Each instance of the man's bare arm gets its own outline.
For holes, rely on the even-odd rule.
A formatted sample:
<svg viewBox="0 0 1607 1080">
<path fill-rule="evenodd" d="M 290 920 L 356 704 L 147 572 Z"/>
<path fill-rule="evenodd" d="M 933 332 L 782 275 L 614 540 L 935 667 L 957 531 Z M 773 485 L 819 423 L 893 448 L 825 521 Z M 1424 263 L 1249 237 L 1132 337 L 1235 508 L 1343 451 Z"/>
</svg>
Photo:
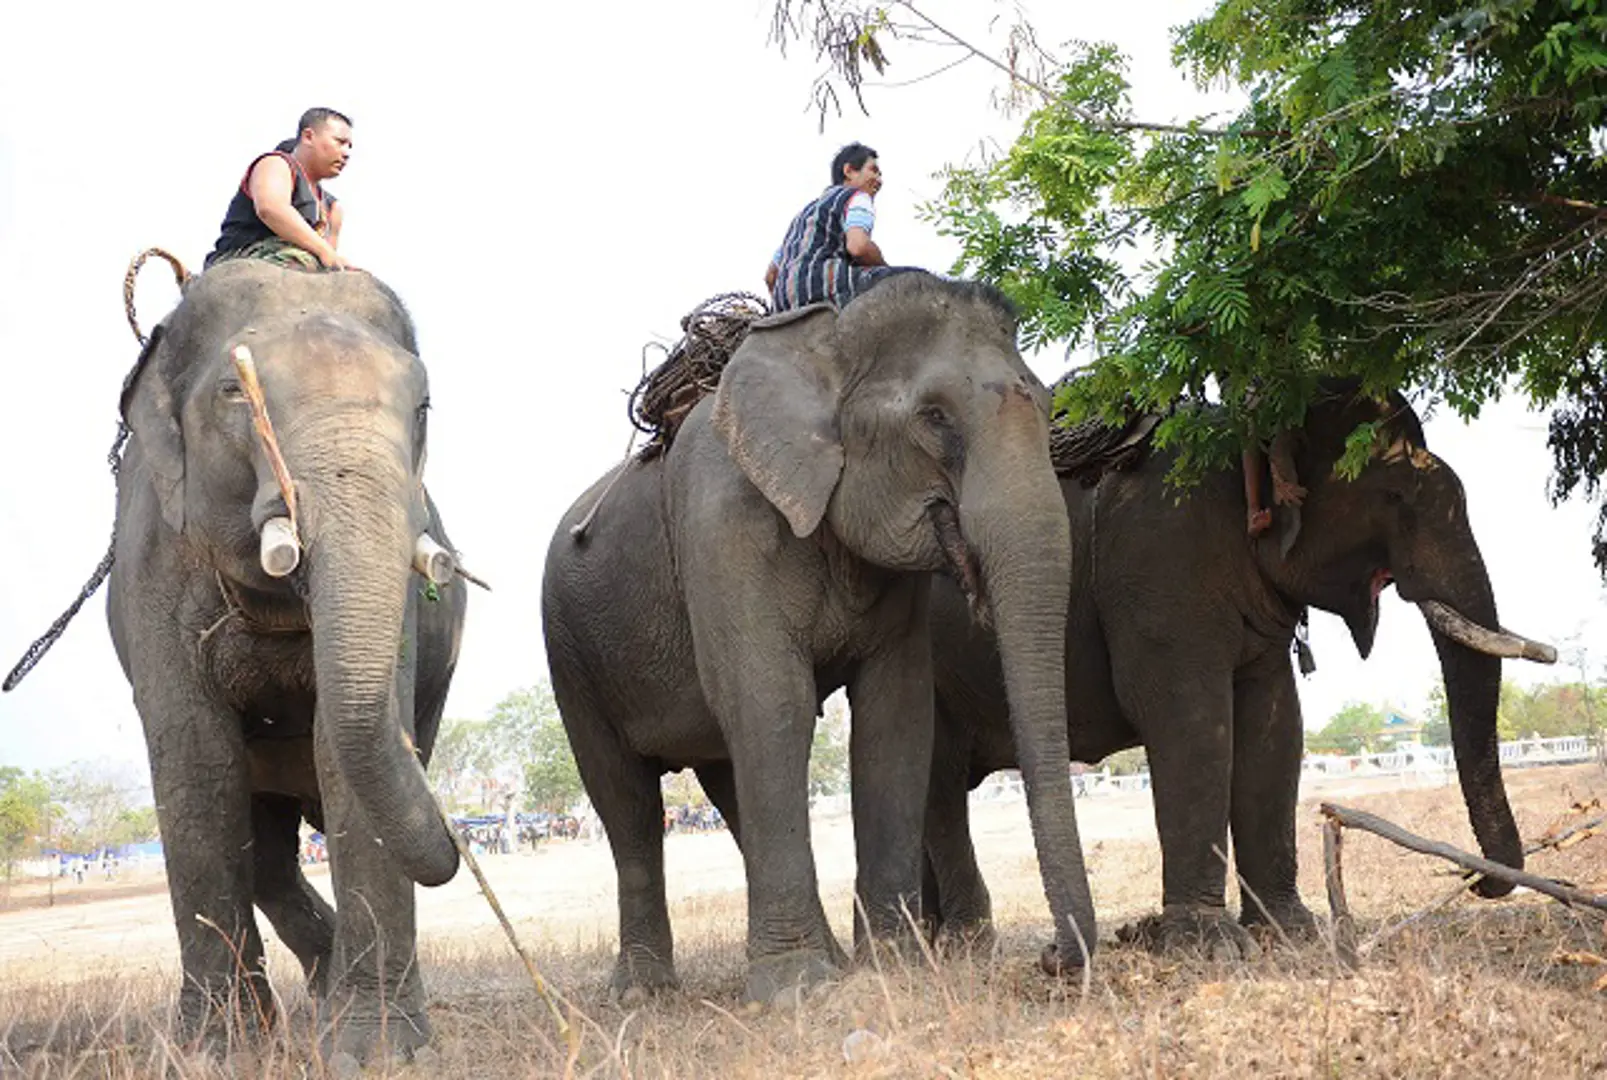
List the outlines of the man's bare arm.
<svg viewBox="0 0 1607 1080">
<path fill-rule="evenodd" d="M 336 202 L 329 209 L 329 230 L 327 240 L 331 248 L 338 250 L 339 236 L 343 220 L 343 209 L 340 203 Z"/>
<path fill-rule="evenodd" d="M 248 187 L 257 215 L 277 236 L 313 254 L 327 267 L 338 268 L 345 265 L 331 244 L 316 233 L 293 207 L 294 177 L 290 167 L 282 158 L 272 156 L 260 159 L 252 170 Z"/>
<path fill-rule="evenodd" d="M 870 267 L 887 265 L 878 246 L 871 238 L 869 233 L 864 228 L 852 227 L 847 230 L 846 243 L 847 250 L 852 260 L 856 265 Z"/>
<path fill-rule="evenodd" d="M 768 266 L 764 276 L 764 279 L 767 291 L 773 291 L 779 274 L 778 268 L 773 261 Z"/>
</svg>

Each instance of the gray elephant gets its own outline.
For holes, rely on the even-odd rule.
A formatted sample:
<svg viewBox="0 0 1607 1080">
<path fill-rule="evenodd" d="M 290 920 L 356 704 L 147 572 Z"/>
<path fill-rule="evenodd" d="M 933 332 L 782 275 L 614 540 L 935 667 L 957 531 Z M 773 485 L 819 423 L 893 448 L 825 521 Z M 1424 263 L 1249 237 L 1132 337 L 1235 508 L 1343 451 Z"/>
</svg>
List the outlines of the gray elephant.
<svg viewBox="0 0 1607 1080">
<path fill-rule="evenodd" d="M 858 861 L 856 941 L 899 938 L 919 902 L 922 824 L 931 753 L 932 681 L 927 619 L 930 572 L 952 567 L 999 631 L 1012 730 L 1023 752 L 1028 795 L 1061 956 L 1081 961 L 1076 932 L 1092 947 L 1094 927 L 1067 772 L 1062 667 L 1069 536 L 1047 450 L 1047 395 L 1016 352 L 1014 316 L 1000 294 L 984 287 L 909 272 L 887 280 L 840 311 L 812 307 L 756 323 L 726 368 L 716 393 L 691 411 L 666 455 L 616 469 L 580 498 L 561 522 L 547 554 L 543 599 L 544 630 L 553 686 L 587 791 L 607 831 L 618 873 L 620 951 L 612 987 L 627 995 L 676 983 L 663 869 L 661 773 L 692 766 L 742 850 L 748 886 L 748 997 L 772 1002 L 832 973 L 845 960 L 822 911 L 809 841 L 807 766 L 815 717 L 823 697 L 846 685 L 854 711 L 850 768 Z M 596 507 L 587 533 L 571 532 Z"/>
<path fill-rule="evenodd" d="M 1496 720 L 1501 664 L 1497 654 L 1543 656 L 1547 649 L 1499 631 L 1493 593 L 1468 520 L 1462 485 L 1450 467 L 1425 449 L 1420 422 L 1402 396 L 1374 402 L 1350 386 L 1328 385 L 1297 441 L 1297 475 L 1310 485 L 1298 523 L 1284 507 L 1280 527 L 1252 542 L 1245 535 L 1244 498 L 1237 467 L 1210 475 L 1180 502 L 1164 481 L 1173 457 L 1118 438 L 1110 442 L 1128 467 L 1100 469 L 1098 460 L 1083 461 L 1087 482 L 1064 476 L 1059 497 L 1070 516 L 1074 550 L 1067 624 L 1068 734 L 1073 760 L 1091 763 L 1140 743 L 1147 749 L 1163 863 L 1163 912 L 1139 924 L 1137 938 L 1158 948 L 1197 943 L 1249 951 L 1254 945 L 1225 911 L 1225 853 L 1230 829 L 1237 872 L 1283 928 L 1297 932 L 1314 924 L 1296 889 L 1295 811 L 1304 734 L 1290 661 L 1292 635 L 1307 605 L 1342 616 L 1364 658 L 1373 645 L 1380 591 L 1393 580 L 1403 598 L 1423 605 L 1442 664 L 1460 781 L 1471 821 L 1486 857 L 1519 868 L 1523 854 L 1498 767 Z M 932 597 L 938 728 L 926 832 L 926 906 L 949 933 L 986 936 L 991 907 L 968 833 L 966 790 L 1015 761 L 994 641 L 971 624 L 959 590 L 939 585 Z M 1360 422 L 1378 422 L 1383 434 L 1374 458 L 1353 481 L 1333 474 L 1346 437 Z M 1265 921 L 1261 909 L 1246 898 L 1240 917 L 1245 925 Z M 1511 887 L 1486 877 L 1476 887 L 1485 896 L 1502 895 Z"/>
<path fill-rule="evenodd" d="M 157 328 L 124 392 L 123 411 L 132 433 L 118 480 L 117 530 L 108 606 L 112 636 L 145 730 L 183 971 L 179 1010 L 187 1032 L 216 1037 L 229 1016 L 273 1022 L 253 902 L 303 965 L 318 999 L 324 1049 L 365 1057 L 382 1037 L 390 1051 L 409 1054 L 430 1035 L 415 950 L 413 883 L 439 884 L 454 876 L 458 855 L 420 769 L 435 737 L 457 653 L 466 601 L 462 584 L 447 574 L 437 586 L 412 570 L 422 534 L 449 548 L 441 522 L 422 487 L 428 386 L 409 318 L 397 296 L 366 273 L 315 274 L 242 260 L 220 264 L 191 283 L 177 308 Z M 337 905 L 332 910 L 300 873 L 298 830 L 305 816 L 326 834 Z M 233 353 L 248 348 L 297 506 L 292 516 Z"/>
</svg>

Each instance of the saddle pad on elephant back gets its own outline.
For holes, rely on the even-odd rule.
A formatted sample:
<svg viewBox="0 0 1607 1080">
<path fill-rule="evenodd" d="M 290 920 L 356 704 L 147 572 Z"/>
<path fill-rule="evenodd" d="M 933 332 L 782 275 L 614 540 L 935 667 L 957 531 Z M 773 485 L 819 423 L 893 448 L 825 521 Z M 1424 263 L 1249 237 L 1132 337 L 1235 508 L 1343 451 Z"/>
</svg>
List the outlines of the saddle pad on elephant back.
<svg viewBox="0 0 1607 1080">
<path fill-rule="evenodd" d="M 1107 470 L 1127 470 L 1142 460 L 1150 445 L 1150 438 L 1161 417 L 1150 413 L 1129 418 L 1123 425 L 1115 426 L 1096 419 L 1070 426 L 1054 425 L 1051 430 L 1051 459 L 1058 475 L 1076 477 L 1085 488 L 1094 486 Z"/>
</svg>

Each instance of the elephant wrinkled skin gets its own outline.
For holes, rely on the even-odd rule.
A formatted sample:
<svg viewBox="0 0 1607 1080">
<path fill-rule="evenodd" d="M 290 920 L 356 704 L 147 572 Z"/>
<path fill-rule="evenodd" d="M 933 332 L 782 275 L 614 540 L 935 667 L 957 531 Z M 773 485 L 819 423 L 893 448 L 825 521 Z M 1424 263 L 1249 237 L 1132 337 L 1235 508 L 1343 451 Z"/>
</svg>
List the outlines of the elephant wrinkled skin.
<svg viewBox="0 0 1607 1080">
<path fill-rule="evenodd" d="M 1066 956 L 1079 957 L 1072 923 L 1093 943 L 1093 925 L 1066 767 L 1062 658 L 1069 539 L 1047 450 L 1047 395 L 1015 350 L 1015 317 L 992 290 L 913 273 L 893 277 L 842 309 L 807 309 L 754 327 L 725 370 L 718 391 L 689 414 L 667 454 L 603 478 L 570 509 L 550 545 L 544 582 L 544 631 L 556 697 L 588 792 L 607 830 L 618 872 L 620 950 L 613 988 L 625 993 L 675 984 L 663 867 L 661 773 L 691 766 L 730 825 L 744 857 L 748 886 L 748 996 L 776 1001 L 833 972 L 844 959 L 821 909 L 809 840 L 807 764 L 818 705 L 835 688 L 846 685 L 854 711 L 851 764 L 858 867 L 856 937 L 900 938 L 919 901 L 921 828 L 930 760 L 932 691 L 927 615 L 930 572 L 952 566 L 999 628 L 1013 728 L 1020 743 L 1046 888 Z M 588 533 L 570 533 L 606 493 Z"/>
<path fill-rule="evenodd" d="M 456 870 L 457 849 L 437 814 L 413 745 L 428 760 L 456 659 L 466 599 L 459 581 L 429 591 L 409 563 L 421 531 L 451 546 L 422 486 L 427 388 L 410 321 L 397 297 L 367 274 L 311 274 L 239 260 L 206 271 L 154 334 L 122 404 L 133 433 L 119 474 L 116 556 L 107 605 L 112 636 L 145 730 L 183 968 L 180 1013 L 188 1032 L 219 1039 L 230 1016 L 273 1022 L 253 902 L 302 963 L 318 999 L 325 1049 L 366 1057 L 377 1045 L 406 1055 L 429 1039 L 423 992 L 415 956 L 413 883 L 445 882 Z M 260 441 L 231 351 L 248 345 L 295 489 L 304 558 L 288 576 L 269 576 L 259 560 L 259 531 L 288 510 Z M 300 873 L 298 830 L 304 815 L 326 834 L 337 906 L 332 910 Z"/>
<path fill-rule="evenodd" d="M 1163 910 L 1139 926 L 1138 938 L 1153 946 L 1202 945 L 1249 951 L 1255 946 L 1225 911 L 1225 853 L 1230 830 L 1237 871 L 1267 910 L 1246 899 L 1240 921 L 1250 925 L 1271 918 L 1295 933 L 1314 924 L 1296 889 L 1295 819 L 1303 730 L 1290 661 L 1291 639 L 1307 605 L 1342 616 L 1364 658 L 1372 648 L 1380 590 L 1393 580 L 1402 598 L 1432 608 L 1440 601 L 1486 629 L 1498 627 L 1494 598 L 1468 518 L 1462 485 L 1449 466 L 1425 450 L 1420 422 L 1402 397 L 1380 405 L 1344 386 L 1331 386 L 1309 415 L 1295 463 L 1308 488 L 1297 538 L 1285 556 L 1280 552 L 1291 510 L 1282 507 L 1279 524 L 1254 542 L 1245 538 L 1243 493 L 1237 468 L 1209 475 L 1180 502 L 1164 482 L 1172 457 L 1154 450 L 1130 470 L 1105 472 L 1091 489 L 1064 477 L 1059 495 L 1071 521 L 1074 552 L 1066 635 L 1067 731 L 1073 760 L 1094 763 L 1121 749 L 1143 744 L 1147 751 L 1163 859 Z M 1016 764 L 992 637 L 972 625 L 958 589 L 939 582 L 932 599 L 938 724 L 927 826 L 926 907 L 950 934 L 987 936 L 991 908 L 970 841 L 965 793 L 989 773 Z M 1470 819 L 1487 858 L 1521 868 L 1522 850 L 1499 772 L 1496 727 L 1501 660 L 1475 651 L 1433 629 L 1447 690 L 1456 760 Z M 1362 421 L 1380 421 L 1384 433 L 1377 454 L 1354 481 L 1333 475 L 1346 435 Z M 1511 887 L 1485 878 L 1477 889 L 1498 896 Z"/>
</svg>

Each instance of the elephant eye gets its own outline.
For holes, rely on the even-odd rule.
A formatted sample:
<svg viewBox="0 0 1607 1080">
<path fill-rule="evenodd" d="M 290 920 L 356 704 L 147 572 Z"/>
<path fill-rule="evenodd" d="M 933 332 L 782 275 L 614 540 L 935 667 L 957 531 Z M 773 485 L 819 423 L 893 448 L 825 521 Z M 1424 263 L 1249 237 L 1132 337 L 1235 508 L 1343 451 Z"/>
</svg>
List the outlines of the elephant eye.
<svg viewBox="0 0 1607 1080">
<path fill-rule="evenodd" d="M 246 401 L 246 395 L 239 381 L 231 378 L 223 380 L 219 386 L 220 395 L 231 401 Z"/>
<path fill-rule="evenodd" d="M 927 403 L 918 407 L 916 413 L 924 422 L 937 427 L 947 427 L 951 424 L 948 415 L 941 405 L 933 403 Z"/>
</svg>

